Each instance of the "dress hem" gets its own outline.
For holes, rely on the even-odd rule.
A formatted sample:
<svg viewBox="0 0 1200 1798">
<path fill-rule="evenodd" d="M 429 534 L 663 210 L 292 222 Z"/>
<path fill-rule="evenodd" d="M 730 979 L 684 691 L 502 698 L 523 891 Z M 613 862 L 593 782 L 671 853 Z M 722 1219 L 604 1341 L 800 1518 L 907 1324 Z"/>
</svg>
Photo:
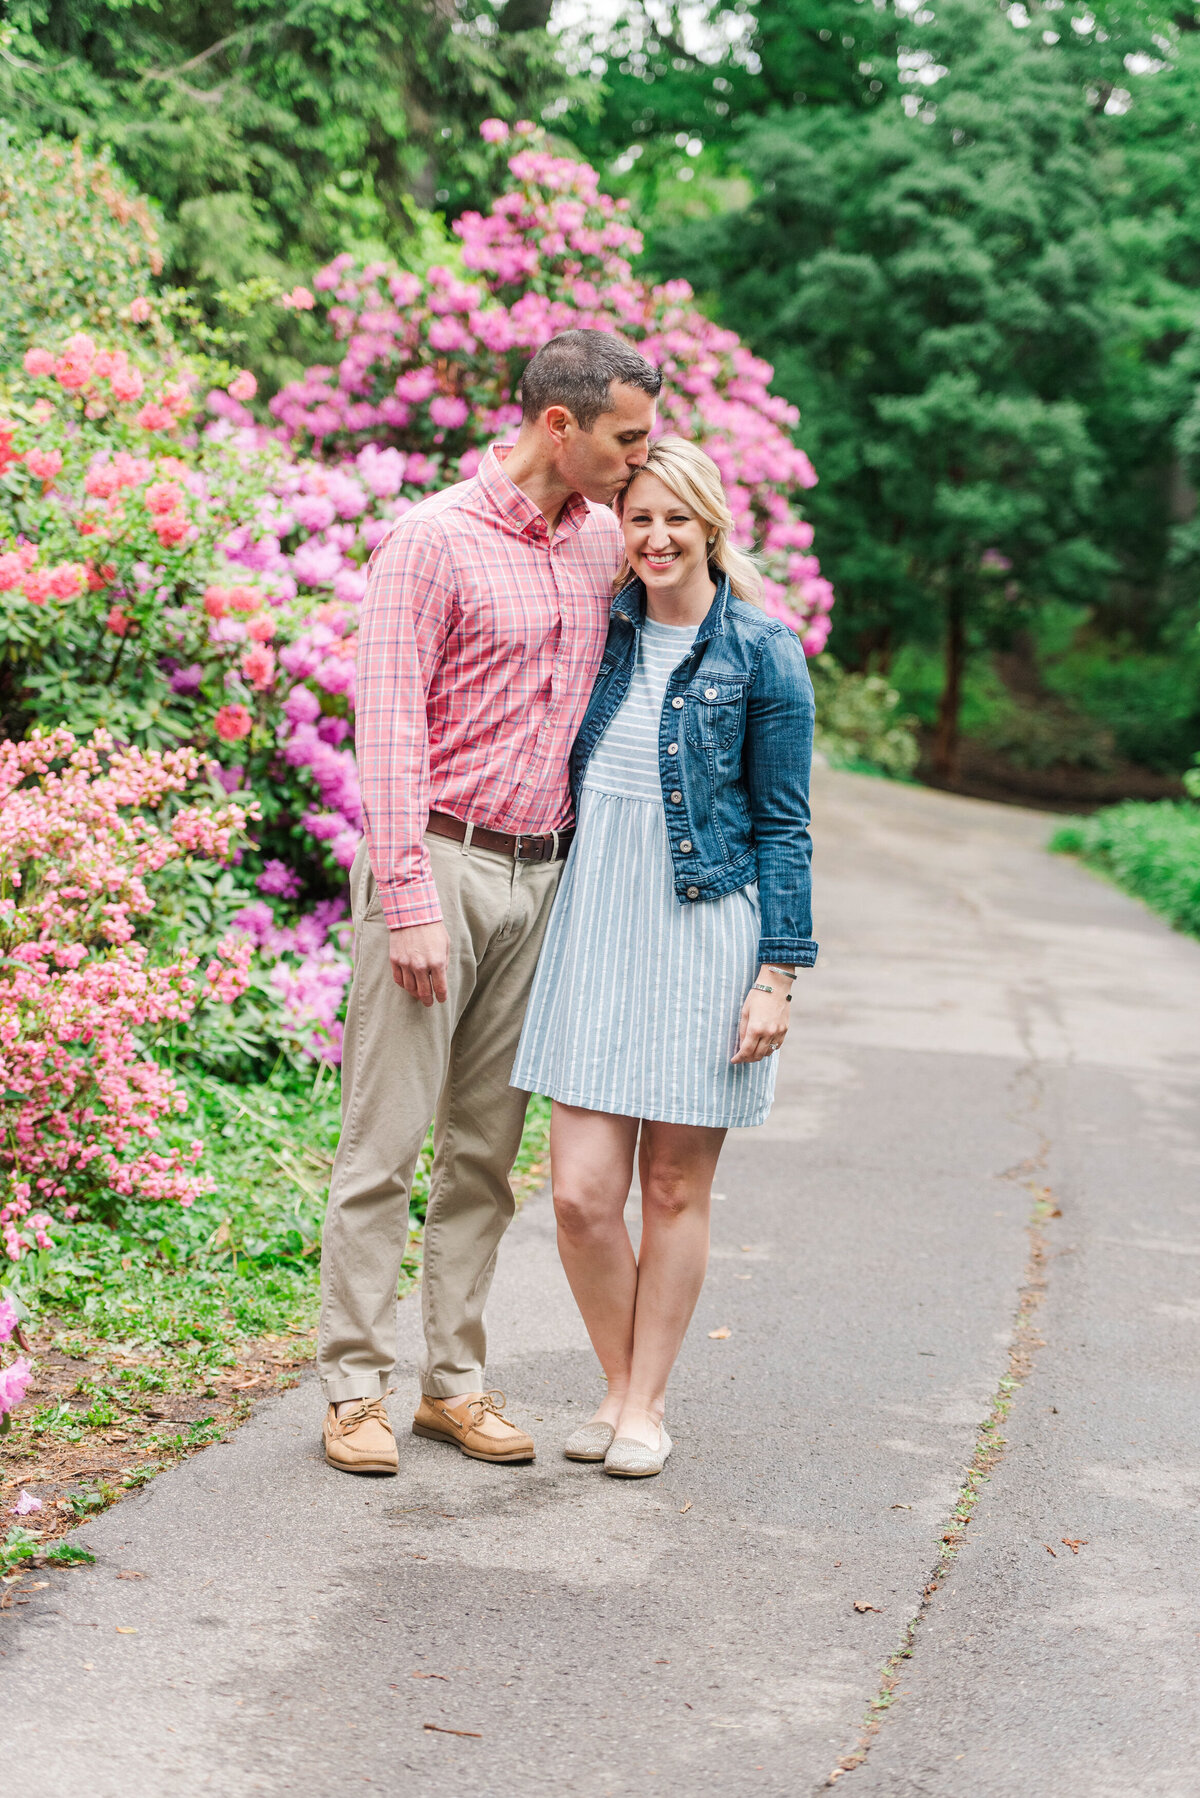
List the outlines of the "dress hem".
<svg viewBox="0 0 1200 1798">
<path fill-rule="evenodd" d="M 607 1115 L 632 1117 L 648 1122 L 661 1122 L 694 1127 L 721 1128 L 757 1128 L 767 1121 L 771 1108 L 770 1102 L 759 1114 L 746 1119 L 713 1118 L 705 1116 L 665 1116 L 651 1108 L 645 1109 L 625 1104 L 601 1105 L 581 1094 L 574 1095 L 553 1091 L 544 1081 L 530 1085 L 514 1078 L 509 1084 L 519 1090 L 525 1091 L 574 1107 Z"/>
</svg>

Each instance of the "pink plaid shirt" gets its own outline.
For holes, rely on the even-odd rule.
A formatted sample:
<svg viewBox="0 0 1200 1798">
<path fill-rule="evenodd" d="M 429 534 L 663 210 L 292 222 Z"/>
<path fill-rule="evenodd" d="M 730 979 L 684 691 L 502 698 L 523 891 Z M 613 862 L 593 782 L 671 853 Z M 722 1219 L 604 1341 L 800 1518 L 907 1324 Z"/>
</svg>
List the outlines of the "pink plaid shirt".
<svg viewBox="0 0 1200 1798">
<path fill-rule="evenodd" d="M 612 583 L 624 551 L 615 514 L 573 495 L 550 541 L 543 514 L 502 472 L 508 445 L 490 448 L 475 478 L 430 497 L 408 512 L 373 554 L 360 623 L 356 707 L 356 743 L 368 848 L 386 922 L 391 929 L 437 921 L 442 914 L 423 838 L 429 812 L 435 808 L 481 826 L 514 833 L 544 834 L 571 824 L 568 755 L 583 716 L 605 643 Z"/>
</svg>

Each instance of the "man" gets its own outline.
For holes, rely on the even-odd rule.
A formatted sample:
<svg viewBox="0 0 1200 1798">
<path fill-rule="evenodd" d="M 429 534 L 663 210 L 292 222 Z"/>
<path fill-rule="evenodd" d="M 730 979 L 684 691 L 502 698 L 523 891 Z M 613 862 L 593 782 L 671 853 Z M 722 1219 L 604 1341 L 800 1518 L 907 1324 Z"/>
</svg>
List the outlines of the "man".
<svg viewBox="0 0 1200 1798">
<path fill-rule="evenodd" d="M 359 635 L 356 737 L 367 834 L 351 870 L 355 968 L 345 1028 L 342 1132 L 333 1170 L 323 1249 L 318 1365 L 329 1407 L 324 1424 L 325 1458 L 346 1472 L 395 1473 L 398 1455 L 384 1403 L 395 1356 L 395 1307 L 414 1166 L 436 1109 L 435 1160 L 424 1236 L 423 1317 L 426 1347 L 414 1433 L 450 1442 L 475 1459 L 528 1462 L 535 1446 L 485 1390 L 483 1312 L 500 1240 L 515 1210 L 509 1177 L 519 1146 L 528 1097 L 507 1085 L 536 960 L 572 831 L 567 761 L 603 651 L 612 585 L 624 548 L 611 503 L 645 459 L 661 378 L 655 368 L 612 334 L 579 330 L 556 336 L 531 360 L 521 380 L 522 421 L 515 445 L 490 448 L 476 477 L 424 501 L 405 516 L 374 555 Z"/>
</svg>

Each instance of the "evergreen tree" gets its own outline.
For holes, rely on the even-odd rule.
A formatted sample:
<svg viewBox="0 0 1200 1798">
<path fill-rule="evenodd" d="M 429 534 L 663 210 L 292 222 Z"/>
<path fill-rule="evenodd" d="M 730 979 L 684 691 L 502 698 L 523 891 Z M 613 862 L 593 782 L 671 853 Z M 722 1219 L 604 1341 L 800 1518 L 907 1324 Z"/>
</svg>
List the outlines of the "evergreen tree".
<svg viewBox="0 0 1200 1798">
<path fill-rule="evenodd" d="M 803 409 L 805 433 L 823 478 L 810 501 L 841 596 L 835 642 L 852 661 L 886 656 L 898 642 L 938 632 L 944 645 L 945 673 L 935 746 L 935 765 L 944 779 L 954 777 L 964 656 L 971 642 L 1003 641 L 1038 600 L 1093 598 L 1113 563 L 1099 514 L 1101 459 L 1089 422 L 1120 322 L 1113 309 L 1105 212 L 1114 122 L 1086 100 L 1071 64 L 1038 36 L 1014 31 L 1004 14 L 969 0 L 947 0 L 905 24 L 898 54 L 904 99 L 869 108 L 807 107 L 752 124 L 740 152 L 757 194 L 747 209 L 662 235 L 654 249 L 659 266 L 687 274 L 776 366 L 781 387 Z"/>
</svg>

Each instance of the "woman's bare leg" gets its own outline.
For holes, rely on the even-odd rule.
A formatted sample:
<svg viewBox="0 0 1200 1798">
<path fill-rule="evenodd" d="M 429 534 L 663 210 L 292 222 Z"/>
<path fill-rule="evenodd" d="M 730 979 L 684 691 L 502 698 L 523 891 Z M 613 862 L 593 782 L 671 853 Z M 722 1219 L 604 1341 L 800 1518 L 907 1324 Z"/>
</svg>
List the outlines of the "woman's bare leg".
<svg viewBox="0 0 1200 1798">
<path fill-rule="evenodd" d="M 567 1278 L 608 1382 L 608 1391 L 593 1418 L 616 1426 L 628 1387 L 633 1355 L 634 1313 L 639 1271 L 623 1215 L 632 1180 L 638 1120 L 553 1102 L 551 1134 L 552 1179 L 559 1251 Z"/>
<path fill-rule="evenodd" d="M 709 1248 L 709 1224 L 712 1182 L 725 1134 L 725 1129 L 643 1122 L 639 1158 L 642 1192 L 642 1232 L 638 1263 L 632 1362 L 616 1433 L 657 1449 L 667 1384 L 705 1279 Z"/>
</svg>

